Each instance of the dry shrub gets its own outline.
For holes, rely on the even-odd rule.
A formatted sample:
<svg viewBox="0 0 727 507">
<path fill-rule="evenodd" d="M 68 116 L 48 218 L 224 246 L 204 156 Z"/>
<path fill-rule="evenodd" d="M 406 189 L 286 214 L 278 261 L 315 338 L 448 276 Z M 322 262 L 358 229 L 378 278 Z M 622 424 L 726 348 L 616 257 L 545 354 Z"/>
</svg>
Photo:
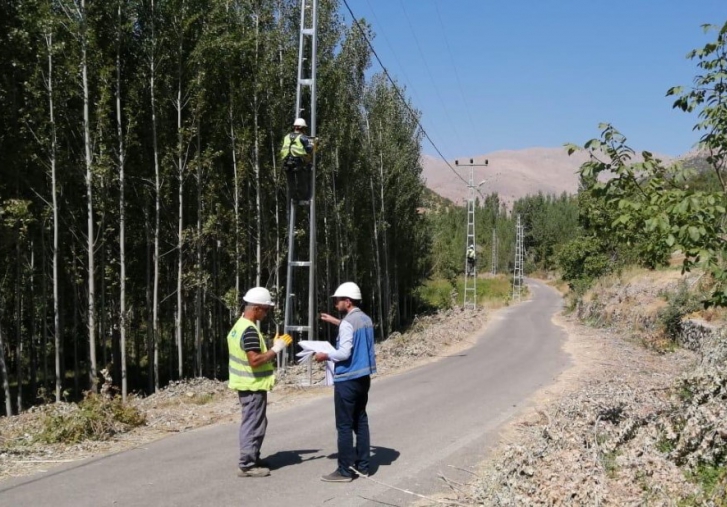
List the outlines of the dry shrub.
<svg viewBox="0 0 727 507">
<path fill-rule="evenodd" d="M 65 409 L 54 410 L 44 415 L 40 431 L 36 437 L 37 441 L 44 443 L 76 443 L 86 440 L 106 440 L 119 433 L 125 432 L 134 427 L 144 425 L 145 417 L 136 407 L 123 403 L 119 397 L 109 398 L 92 393 L 88 393 L 84 399 L 77 405 L 65 405 Z"/>
</svg>

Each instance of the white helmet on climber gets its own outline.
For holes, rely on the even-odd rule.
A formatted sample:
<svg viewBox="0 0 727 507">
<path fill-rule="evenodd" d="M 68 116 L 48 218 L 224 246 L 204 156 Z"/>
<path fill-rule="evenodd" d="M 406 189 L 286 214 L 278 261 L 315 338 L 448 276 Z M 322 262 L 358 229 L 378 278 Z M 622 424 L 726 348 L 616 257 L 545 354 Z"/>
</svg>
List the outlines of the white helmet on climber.
<svg viewBox="0 0 727 507">
<path fill-rule="evenodd" d="M 294 122 L 293 127 L 307 128 L 307 124 L 305 120 L 302 118 L 297 118 Z"/>
</svg>

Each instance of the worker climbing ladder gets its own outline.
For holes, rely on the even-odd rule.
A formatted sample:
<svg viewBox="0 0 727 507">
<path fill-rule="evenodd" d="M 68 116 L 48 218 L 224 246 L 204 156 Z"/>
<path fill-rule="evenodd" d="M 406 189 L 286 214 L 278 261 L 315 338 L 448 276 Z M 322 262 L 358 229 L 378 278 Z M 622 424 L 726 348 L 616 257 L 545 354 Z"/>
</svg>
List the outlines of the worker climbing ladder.
<svg viewBox="0 0 727 507">
<path fill-rule="evenodd" d="M 289 191 L 288 255 L 284 323 L 284 331 L 294 337 L 297 341 L 315 339 L 316 278 L 316 222 L 315 207 L 316 185 L 316 155 L 313 149 L 310 174 L 310 199 L 301 201 L 295 200 Z M 294 119 L 309 117 L 310 136 L 315 142 L 316 134 L 316 77 L 317 55 L 317 14 L 318 0 L 300 0 L 301 12 L 296 98 Z M 306 291 L 304 280 L 299 275 L 305 276 L 306 269 L 308 282 Z M 306 230 L 308 234 L 308 247 L 306 250 L 304 239 Z M 289 362 L 285 353 L 282 360 L 283 367 Z M 309 363 L 308 379 L 310 384 L 312 366 Z"/>
<path fill-rule="evenodd" d="M 475 256 L 470 259 L 470 255 L 476 255 L 475 224 L 475 188 L 473 180 L 474 176 L 473 174 L 474 168 L 470 166 L 470 173 L 468 186 L 470 190 L 470 194 L 467 203 L 467 226 L 465 272 L 464 292 L 463 305 L 464 309 L 476 309 L 477 296 L 476 287 L 477 278 Z"/>
</svg>

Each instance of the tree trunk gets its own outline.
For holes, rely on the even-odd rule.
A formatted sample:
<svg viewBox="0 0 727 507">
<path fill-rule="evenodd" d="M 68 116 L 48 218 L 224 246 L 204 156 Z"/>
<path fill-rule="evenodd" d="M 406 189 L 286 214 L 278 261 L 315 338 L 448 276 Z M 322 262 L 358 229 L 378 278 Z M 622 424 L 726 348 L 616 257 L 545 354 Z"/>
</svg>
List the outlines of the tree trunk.
<svg viewBox="0 0 727 507">
<path fill-rule="evenodd" d="M 155 35 L 154 0 L 151 0 L 151 41 L 152 45 L 150 63 L 150 94 L 152 117 L 152 128 L 155 174 L 155 214 L 153 268 L 154 272 L 153 297 L 153 380 L 154 392 L 159 391 L 159 348 L 160 344 L 159 327 L 159 313 L 160 249 L 161 177 L 160 172 L 157 127 L 155 91 L 155 74 L 156 70 L 155 55 L 156 40 Z"/>
<path fill-rule="evenodd" d="M 234 211 L 234 225 L 235 233 L 234 237 L 235 245 L 235 310 L 240 301 L 240 284 L 241 280 L 240 267 L 240 201 L 239 178 L 237 159 L 236 142 L 236 138 L 234 126 L 233 103 L 231 99 L 229 109 L 230 133 L 232 153 L 233 169 L 234 195 L 233 199 Z"/>
<path fill-rule="evenodd" d="M 95 247 L 94 242 L 95 234 L 94 229 L 95 225 L 93 201 L 93 179 L 92 156 L 92 145 L 90 127 L 90 114 L 89 109 L 90 93 L 88 81 L 88 69 L 87 54 L 88 50 L 87 19 L 85 4 L 85 0 L 81 0 L 80 7 L 80 21 L 82 25 L 81 44 L 81 64 L 83 99 L 83 122 L 85 153 L 87 212 L 87 248 L 88 264 L 87 268 L 88 278 L 88 316 L 89 354 L 89 372 L 90 388 L 92 392 L 97 392 L 98 387 L 97 372 L 96 347 L 95 293 Z"/>
<path fill-rule="evenodd" d="M 59 213 L 57 179 L 56 162 L 56 153 L 57 143 L 53 89 L 53 42 L 52 33 L 48 33 L 45 38 L 48 50 L 48 66 L 47 89 L 48 93 L 51 137 L 50 158 L 52 194 L 53 222 L 53 304 L 54 326 L 55 376 L 55 401 L 60 403 L 62 388 L 61 339 L 59 301 L 59 258 L 58 254 L 59 244 Z"/>
<path fill-rule="evenodd" d="M 30 241 L 30 268 L 28 284 L 29 286 L 28 302 L 28 319 L 30 323 L 30 332 L 29 349 L 28 353 L 30 366 L 29 379 L 29 387 L 31 395 L 31 404 L 37 395 L 37 352 L 38 348 L 37 327 L 37 319 L 35 314 L 35 310 L 37 298 L 35 286 L 36 269 L 35 264 L 35 249 L 34 242 Z M 41 228 L 41 238 L 43 234 L 43 230 Z"/>
<path fill-rule="evenodd" d="M 126 402 L 127 392 L 126 340 L 127 317 L 126 312 L 126 253 L 125 230 L 125 151 L 122 116 L 121 99 L 121 39 L 122 13 L 121 2 L 119 2 L 117 11 L 118 17 L 117 49 L 116 58 L 116 100 L 117 132 L 119 147 L 118 161 L 119 177 L 119 224 L 120 276 L 119 324 L 120 332 L 120 359 L 122 400 Z"/>
<path fill-rule="evenodd" d="M 277 305 L 280 305 L 280 277 L 282 253 L 281 252 L 280 227 L 280 214 L 279 193 L 276 186 L 274 194 L 275 196 L 275 236 L 276 240 L 275 261 L 275 301 Z M 275 142 L 275 138 L 272 132 L 270 132 L 271 145 L 272 151 L 272 161 L 274 182 L 278 182 L 277 163 L 277 152 Z"/>
<path fill-rule="evenodd" d="M 23 274 L 21 258 L 21 241 L 19 233 L 16 243 L 16 273 L 15 296 L 16 337 L 16 349 L 15 353 L 17 389 L 16 397 L 17 403 L 17 413 L 20 414 L 23 409 L 23 359 L 23 340 L 22 325 L 23 303 L 23 297 L 21 289 L 21 278 Z"/>
<path fill-rule="evenodd" d="M 253 98 L 254 132 L 254 165 L 256 188 L 256 286 L 261 286 L 262 254 L 261 256 L 262 231 L 261 187 L 260 182 L 260 164 L 259 141 L 259 113 L 258 109 L 259 105 L 257 76 L 259 55 L 259 18 L 256 14 L 255 19 L 255 76 Z"/>
<path fill-rule="evenodd" d="M 2 375 L 3 389 L 5 401 L 5 406 L 6 416 L 13 416 L 11 393 L 10 390 L 8 374 L 5 357 L 5 346 L 1 325 L 0 328 L 0 374 Z"/>
<path fill-rule="evenodd" d="M 195 304 L 195 338 L 196 376 L 201 377 L 203 369 L 202 364 L 202 301 L 202 281 L 203 277 L 202 260 L 202 223 L 203 209 L 202 194 L 201 190 L 202 186 L 202 170 L 200 128 L 197 131 L 197 216 L 196 254 L 197 274 Z"/>
<path fill-rule="evenodd" d="M 378 304 L 380 331 L 381 331 L 380 338 L 382 341 L 386 335 L 383 307 L 382 280 L 379 239 L 376 211 L 376 207 L 373 176 L 372 176 L 370 180 L 372 205 L 373 230 L 374 234 L 373 241 L 373 247 L 375 251 L 375 272 L 378 296 Z"/>
<path fill-rule="evenodd" d="M 383 305 L 387 310 L 385 321 L 381 323 L 384 328 L 383 339 L 392 331 L 391 300 L 391 294 L 389 272 L 389 253 L 387 237 L 387 229 L 386 225 L 387 221 L 386 215 L 384 190 L 385 184 L 384 169 L 383 152 L 379 152 L 380 166 L 380 189 L 381 209 L 380 218 L 382 226 L 383 261 L 383 282 L 384 280 L 383 294 L 384 298 Z M 382 136 L 383 127 L 380 124 L 380 129 L 379 133 L 380 143 L 383 143 Z"/>
<path fill-rule="evenodd" d="M 178 81 L 176 107 L 177 111 L 177 158 L 178 180 L 178 249 L 177 284 L 177 299 L 175 327 L 178 367 L 178 378 L 183 379 L 183 304 L 182 300 L 183 284 L 183 249 L 184 245 L 183 230 L 184 174 L 186 163 L 183 146 L 184 142 L 182 117 L 183 105 L 182 89 L 183 67 L 183 46 L 184 2 L 182 2 L 181 21 L 178 50 Z"/>
</svg>

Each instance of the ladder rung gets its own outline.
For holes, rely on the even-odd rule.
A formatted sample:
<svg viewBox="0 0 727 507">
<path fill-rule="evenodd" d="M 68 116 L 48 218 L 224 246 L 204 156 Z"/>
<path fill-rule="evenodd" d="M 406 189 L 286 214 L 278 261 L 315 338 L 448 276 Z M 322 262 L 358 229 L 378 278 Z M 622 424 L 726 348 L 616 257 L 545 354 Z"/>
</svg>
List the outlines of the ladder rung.
<svg viewBox="0 0 727 507">
<path fill-rule="evenodd" d="M 309 332 L 310 330 L 310 326 L 295 326 L 289 325 L 291 326 L 285 326 L 285 330 L 286 332 L 290 331 L 295 332 Z"/>
<path fill-rule="evenodd" d="M 291 261 L 290 260 L 289 265 L 297 267 L 310 267 L 311 263 L 310 261 Z"/>
<path fill-rule="evenodd" d="M 305 35 L 314 35 L 314 29 L 312 28 L 303 28 L 301 32 Z"/>
<path fill-rule="evenodd" d="M 299 81 L 298 81 L 300 85 L 311 86 L 313 82 L 313 80 L 311 79 L 299 79 Z"/>
</svg>

